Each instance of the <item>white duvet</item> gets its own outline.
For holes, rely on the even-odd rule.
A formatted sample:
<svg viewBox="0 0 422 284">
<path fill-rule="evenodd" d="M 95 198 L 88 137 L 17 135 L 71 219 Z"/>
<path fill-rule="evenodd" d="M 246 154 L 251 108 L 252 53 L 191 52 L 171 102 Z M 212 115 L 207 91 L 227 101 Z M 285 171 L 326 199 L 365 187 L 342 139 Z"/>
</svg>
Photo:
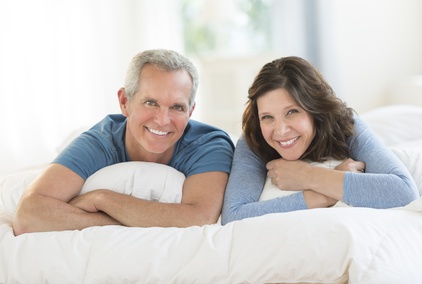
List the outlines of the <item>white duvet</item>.
<svg viewBox="0 0 422 284">
<path fill-rule="evenodd" d="M 130 228 L 119 226 L 92 227 L 79 231 L 51 232 L 26 234 L 15 237 L 7 217 L 13 215 L 20 195 L 26 185 L 38 174 L 39 170 L 33 170 L 3 177 L 0 182 L 0 208 L 4 217 L 0 224 L 0 283 L 372 283 L 420 283 L 422 276 L 422 198 L 403 208 L 384 210 L 342 207 L 308 210 L 270 215 L 233 222 L 225 226 L 217 224 L 200 227 L 180 228 Z M 105 182 L 113 185 L 114 190 L 163 202 L 179 202 L 181 184 L 185 177 L 168 166 L 140 163 L 119 164 L 102 170 L 87 181 L 84 191 L 93 189 Z M 120 179 L 123 175 L 131 178 Z M 403 157 L 410 155 L 403 152 Z"/>
</svg>

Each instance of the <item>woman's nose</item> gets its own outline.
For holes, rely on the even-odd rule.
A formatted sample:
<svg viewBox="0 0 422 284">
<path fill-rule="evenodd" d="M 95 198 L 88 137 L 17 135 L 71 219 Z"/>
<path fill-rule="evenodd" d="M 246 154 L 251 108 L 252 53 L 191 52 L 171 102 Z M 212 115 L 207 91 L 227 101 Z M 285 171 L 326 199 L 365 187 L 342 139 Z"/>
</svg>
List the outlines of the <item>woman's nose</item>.
<svg viewBox="0 0 422 284">
<path fill-rule="evenodd" d="M 275 128 L 276 135 L 277 134 L 281 136 L 282 136 L 289 132 L 290 130 L 290 124 L 283 120 L 277 120 Z"/>
</svg>

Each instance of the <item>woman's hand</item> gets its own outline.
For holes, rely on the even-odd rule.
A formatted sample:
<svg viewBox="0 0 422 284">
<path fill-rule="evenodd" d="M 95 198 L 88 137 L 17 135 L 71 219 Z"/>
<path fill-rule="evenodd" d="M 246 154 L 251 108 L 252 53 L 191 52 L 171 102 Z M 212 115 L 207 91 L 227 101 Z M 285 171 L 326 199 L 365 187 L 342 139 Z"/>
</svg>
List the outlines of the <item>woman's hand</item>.
<svg viewBox="0 0 422 284">
<path fill-rule="evenodd" d="M 271 180 L 273 184 L 279 188 L 284 190 L 299 191 L 307 189 L 304 183 L 304 179 L 306 179 L 308 172 L 312 167 L 311 165 L 305 162 L 299 160 L 293 161 L 288 161 L 284 159 L 280 158 L 269 162 L 266 166 L 268 170 L 267 175 Z"/>
<path fill-rule="evenodd" d="M 288 161 L 281 158 L 272 161 L 267 164 L 268 171 L 267 176 L 271 178 L 272 183 L 281 189 L 295 191 L 303 190 L 303 195 L 308 208 L 323 208 L 332 206 L 337 203 L 338 200 L 308 189 L 305 190 L 305 180 L 309 178 L 310 172 L 314 166 L 310 165 L 310 164 L 299 160 L 295 161 Z"/>
<path fill-rule="evenodd" d="M 356 161 L 350 158 L 348 158 L 342 163 L 335 167 L 335 170 L 352 172 L 359 173 L 364 173 L 365 171 L 365 166 L 366 166 L 364 162 Z"/>
<path fill-rule="evenodd" d="M 337 200 L 311 190 L 304 190 L 303 193 L 304 198 L 307 205 L 308 209 L 319 208 L 324 208 L 329 207 L 334 205 L 339 201 Z"/>
</svg>

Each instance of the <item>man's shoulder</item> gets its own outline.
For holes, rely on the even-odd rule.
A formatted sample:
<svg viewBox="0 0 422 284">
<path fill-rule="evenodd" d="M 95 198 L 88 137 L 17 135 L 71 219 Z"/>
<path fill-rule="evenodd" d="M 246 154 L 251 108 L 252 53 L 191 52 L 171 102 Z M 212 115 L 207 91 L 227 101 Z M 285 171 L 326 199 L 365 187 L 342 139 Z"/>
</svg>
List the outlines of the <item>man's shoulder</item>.
<svg viewBox="0 0 422 284">
<path fill-rule="evenodd" d="M 216 139 L 220 140 L 225 140 L 229 142 L 229 143 L 233 143 L 231 138 L 228 133 L 221 129 L 215 126 L 194 120 L 190 119 L 184 133 L 182 138 L 184 141 L 189 143 L 194 141 L 199 142 L 205 142 Z"/>
<path fill-rule="evenodd" d="M 120 114 L 110 114 L 105 117 L 91 128 L 84 133 L 90 135 L 88 136 L 93 136 L 99 139 L 113 140 L 113 144 L 118 144 L 120 145 L 124 136 L 125 131 L 126 127 L 126 117 Z"/>
<path fill-rule="evenodd" d="M 188 123 L 188 127 L 195 128 L 195 129 L 198 128 L 200 129 L 204 128 L 209 129 L 222 130 L 215 126 L 198 121 L 193 119 L 189 119 Z"/>
<path fill-rule="evenodd" d="M 126 117 L 122 115 L 118 114 L 110 114 L 105 117 L 100 121 L 88 130 L 81 134 L 78 138 L 74 140 L 75 144 L 76 144 L 83 148 L 89 148 L 91 152 L 95 150 L 99 153 L 104 152 L 118 152 L 120 157 L 125 157 L 125 152 L 124 137 L 126 129 Z"/>
<path fill-rule="evenodd" d="M 126 124 L 126 117 L 121 114 L 110 114 L 106 116 L 91 128 L 93 130 L 97 130 L 101 131 L 114 129 Z"/>
<path fill-rule="evenodd" d="M 220 171 L 229 173 L 234 149 L 234 145 L 230 136 L 223 130 L 217 127 L 194 120 L 190 120 L 186 128 L 184 133 L 177 143 L 173 155 L 170 165 L 182 172 L 187 176 L 200 173 L 212 171 Z"/>
</svg>

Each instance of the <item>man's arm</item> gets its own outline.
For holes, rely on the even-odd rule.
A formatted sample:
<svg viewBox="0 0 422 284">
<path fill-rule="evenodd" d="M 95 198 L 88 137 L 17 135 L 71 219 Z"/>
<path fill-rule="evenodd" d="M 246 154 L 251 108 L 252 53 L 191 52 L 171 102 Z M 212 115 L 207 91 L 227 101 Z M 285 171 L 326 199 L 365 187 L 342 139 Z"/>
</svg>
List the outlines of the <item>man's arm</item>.
<svg viewBox="0 0 422 284">
<path fill-rule="evenodd" d="M 56 164 L 52 164 L 33 182 L 29 186 L 23 195 L 19 203 L 16 216 L 13 225 L 15 235 L 30 232 L 49 231 L 82 229 L 90 226 L 114 224 L 120 223 L 103 213 L 90 213 L 67 203 L 73 198 L 79 194 L 84 182 L 81 177 L 69 169 L 61 165 Z"/>
<path fill-rule="evenodd" d="M 228 174 L 224 172 L 208 172 L 190 176 L 185 180 L 183 188 L 183 195 L 181 203 L 164 203 L 145 200 L 107 190 L 98 190 L 86 193 L 75 198 L 69 203 L 86 211 L 93 212 L 104 212 L 116 220 L 127 226 L 148 227 L 158 226 L 161 227 L 185 227 L 197 225 L 202 225 L 215 223 L 218 219 L 221 211 L 224 193 L 228 178 Z"/>
</svg>

